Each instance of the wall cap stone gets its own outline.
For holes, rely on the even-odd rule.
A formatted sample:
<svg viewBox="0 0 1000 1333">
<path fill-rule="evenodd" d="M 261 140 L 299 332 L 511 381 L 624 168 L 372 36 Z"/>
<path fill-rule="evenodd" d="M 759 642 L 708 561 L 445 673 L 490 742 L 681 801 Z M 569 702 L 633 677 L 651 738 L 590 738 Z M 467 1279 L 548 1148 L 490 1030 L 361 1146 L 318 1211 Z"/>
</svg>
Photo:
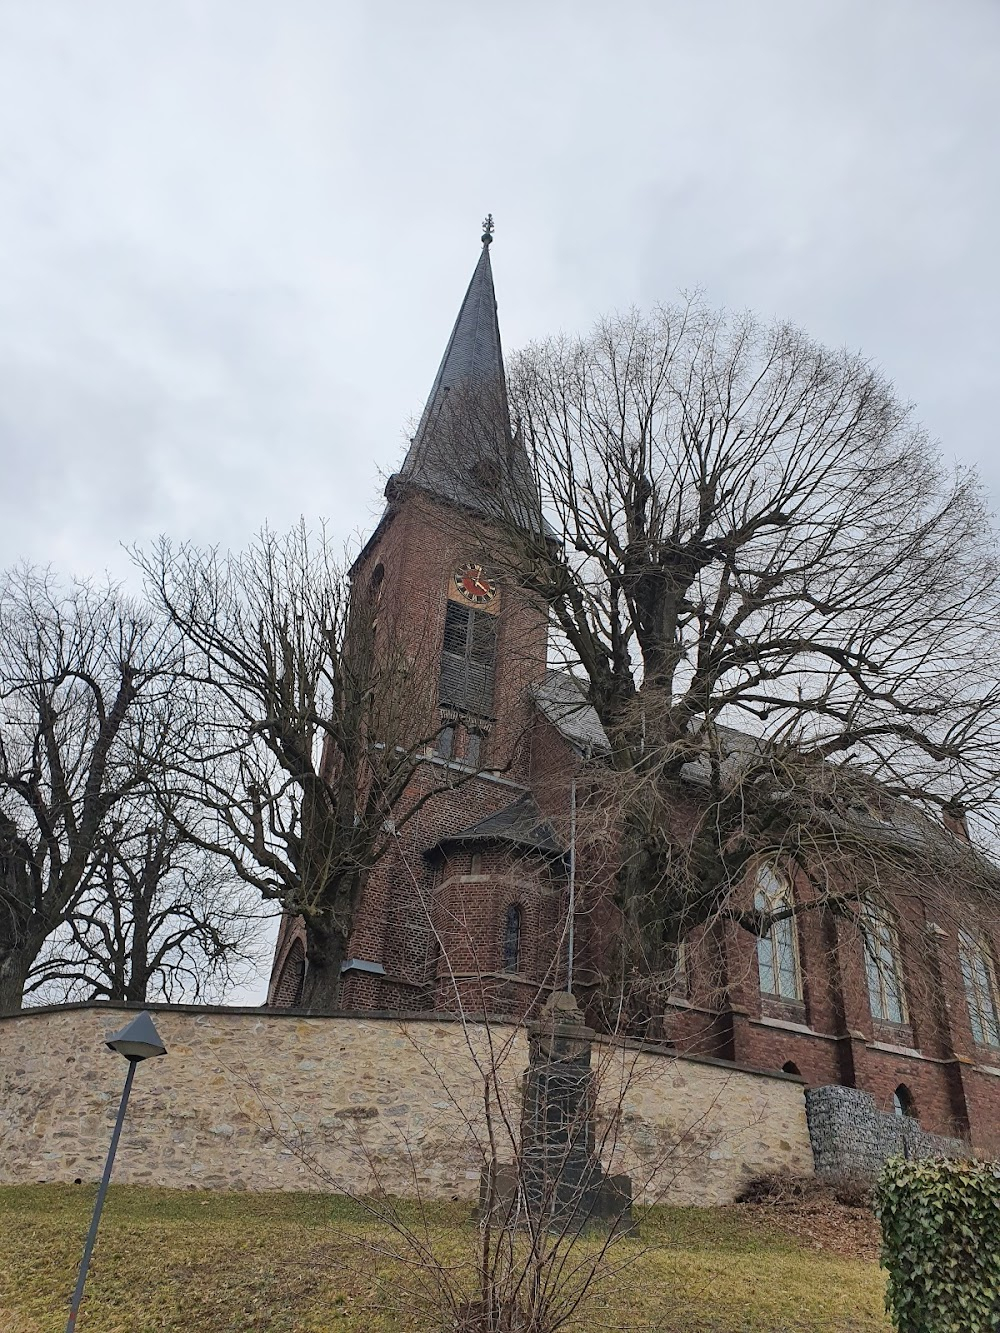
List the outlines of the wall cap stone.
<svg viewBox="0 0 1000 1333">
<path fill-rule="evenodd" d="M 187 1004 L 157 1002 L 80 1001 L 51 1005 L 30 1006 L 14 1014 L 0 1015 L 0 1030 L 4 1023 L 55 1014 L 92 1010 L 98 1013 L 135 1012 L 174 1013 L 195 1016 L 246 1016 L 271 1020 L 308 1019 L 314 1021 L 347 1019 L 394 1023 L 400 1025 L 423 1023 L 466 1024 L 470 1026 L 489 1024 L 498 1028 L 522 1028 L 526 1025 L 505 1016 L 429 1011 L 390 1011 L 342 1010 L 319 1013 L 303 1009 Z M 748 1065 L 720 1058 L 679 1052 L 668 1043 L 598 1035 L 594 1041 L 690 1064 L 704 1065 L 763 1078 L 805 1085 L 806 1081 L 802 1076 Z"/>
</svg>

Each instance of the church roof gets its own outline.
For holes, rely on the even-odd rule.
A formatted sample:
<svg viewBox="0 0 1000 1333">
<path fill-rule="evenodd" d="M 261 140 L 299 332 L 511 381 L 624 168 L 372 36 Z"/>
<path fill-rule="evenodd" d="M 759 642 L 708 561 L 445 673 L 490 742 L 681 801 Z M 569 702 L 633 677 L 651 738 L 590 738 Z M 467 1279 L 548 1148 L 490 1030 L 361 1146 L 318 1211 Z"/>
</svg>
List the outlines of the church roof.
<svg viewBox="0 0 1000 1333">
<path fill-rule="evenodd" d="M 539 528 L 537 487 L 522 439 L 512 431 L 490 256 L 492 217 L 486 220 L 481 252 L 419 423 L 399 472 L 390 481 L 387 493 L 403 482 L 445 501 L 487 515 L 501 517 L 535 530 Z"/>
<path fill-rule="evenodd" d="M 470 387 L 484 387 L 496 395 L 496 401 L 489 404 L 497 409 L 499 419 L 495 424 L 501 434 L 510 437 L 509 411 L 506 399 L 506 384 L 490 256 L 489 232 L 484 237 L 481 253 L 464 298 L 420 421 L 401 469 L 402 474 L 415 479 L 425 474 L 434 463 L 434 438 L 441 419 L 448 413 L 448 399 L 453 390 L 464 390 Z"/>
<path fill-rule="evenodd" d="M 480 820 L 463 830 L 442 837 L 436 846 L 443 847 L 448 845 L 498 841 L 510 843 L 529 848 L 550 856 L 561 856 L 564 851 L 551 827 L 544 818 L 530 794 L 525 794 L 510 805 Z"/>
<path fill-rule="evenodd" d="M 535 704 L 541 713 L 578 752 L 587 757 L 609 754 L 610 749 L 608 739 L 596 711 L 587 699 L 585 685 L 575 676 L 567 671 L 548 670 L 543 680 L 533 687 Z"/>
</svg>

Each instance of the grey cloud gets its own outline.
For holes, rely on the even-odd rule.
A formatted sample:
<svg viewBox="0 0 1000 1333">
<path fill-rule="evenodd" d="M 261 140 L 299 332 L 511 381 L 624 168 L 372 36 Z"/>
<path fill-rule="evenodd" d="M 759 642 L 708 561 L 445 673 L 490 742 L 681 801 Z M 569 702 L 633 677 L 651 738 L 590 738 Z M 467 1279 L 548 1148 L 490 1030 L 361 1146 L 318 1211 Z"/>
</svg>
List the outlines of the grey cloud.
<svg viewBox="0 0 1000 1333">
<path fill-rule="evenodd" d="M 478 250 L 478 219 L 492 209 L 499 224 L 493 258 L 505 345 L 588 326 L 602 311 L 702 288 L 709 301 L 792 319 L 826 342 L 861 348 L 888 371 L 951 458 L 981 463 L 993 496 L 1000 500 L 1000 460 L 994 423 L 1000 281 L 994 234 L 1000 203 L 1000 10 L 993 1 L 803 0 L 621 0 L 512 0 L 489 9 L 448 0 L 427 3 L 236 0 L 158 5 L 136 0 L 53 0 L 0 7 L 0 565 L 24 556 L 79 571 L 128 568 L 119 544 L 159 534 L 239 545 L 261 524 L 325 517 L 345 539 L 373 522 L 379 478 L 401 459 L 406 425 L 418 416 Z"/>
</svg>

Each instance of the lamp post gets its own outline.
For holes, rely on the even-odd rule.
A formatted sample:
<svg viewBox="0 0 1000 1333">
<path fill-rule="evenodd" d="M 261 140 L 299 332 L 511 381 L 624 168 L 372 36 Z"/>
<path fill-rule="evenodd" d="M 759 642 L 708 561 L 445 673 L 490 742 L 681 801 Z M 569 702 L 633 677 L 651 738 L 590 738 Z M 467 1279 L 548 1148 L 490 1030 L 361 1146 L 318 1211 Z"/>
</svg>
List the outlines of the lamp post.
<svg viewBox="0 0 1000 1333">
<path fill-rule="evenodd" d="M 136 1067 L 143 1060 L 165 1055 L 167 1052 L 149 1014 L 144 1011 L 119 1031 L 108 1035 L 106 1045 L 128 1060 L 128 1070 L 101 1183 L 99 1189 L 72 1300 L 66 1333 L 74 1333 L 78 1313 L 94 1247 L 100 1219 L 108 1187 Z"/>
</svg>

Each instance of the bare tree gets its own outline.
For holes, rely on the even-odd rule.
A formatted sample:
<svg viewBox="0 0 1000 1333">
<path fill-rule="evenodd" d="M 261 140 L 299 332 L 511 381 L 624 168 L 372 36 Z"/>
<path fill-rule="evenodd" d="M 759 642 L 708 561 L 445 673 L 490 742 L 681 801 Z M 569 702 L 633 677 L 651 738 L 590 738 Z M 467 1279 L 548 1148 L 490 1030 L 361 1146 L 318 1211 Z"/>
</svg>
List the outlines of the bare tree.
<svg viewBox="0 0 1000 1333">
<path fill-rule="evenodd" d="M 228 861 L 191 846 L 183 835 L 176 810 L 157 810 L 149 798 L 131 804 L 102 835 L 74 901 L 67 909 L 65 924 L 49 938 L 29 977 L 25 992 L 42 1001 L 96 999 L 128 1002 L 221 1000 L 236 986 L 250 979 L 260 964 L 262 912 L 258 897 L 234 874 Z"/>
<path fill-rule="evenodd" d="M 51 573 L 25 567 L 7 573 L 0 584 L 0 1013 L 19 1009 L 26 977 L 46 940 L 64 921 L 121 806 L 148 783 L 150 772 L 162 762 L 166 704 L 173 650 L 164 626 L 113 587 L 80 582 L 63 584 Z"/>
<path fill-rule="evenodd" d="M 935 448 L 874 367 L 856 355 L 823 349 L 794 328 L 716 314 L 694 303 L 606 320 L 589 337 L 534 344 L 511 363 L 511 408 L 538 479 L 537 509 L 525 519 L 523 486 L 511 505 L 498 485 L 487 517 L 468 522 L 505 530 L 506 571 L 549 609 L 555 641 L 603 725 L 609 748 L 603 763 L 621 807 L 618 897 L 633 941 L 652 968 L 665 968 L 684 930 L 722 915 L 758 934 L 774 920 L 745 890 L 754 865 L 767 856 L 811 883 L 811 899 L 848 912 L 908 855 L 939 888 L 958 874 L 981 884 L 990 871 L 931 828 L 972 815 L 984 830 L 996 820 L 1000 584 L 994 539 L 974 475 L 945 469 Z"/>
<path fill-rule="evenodd" d="M 186 826 L 187 835 L 204 850 L 223 855 L 246 884 L 305 922 L 307 966 L 303 1004 L 318 1010 L 336 1005 L 341 965 L 367 874 L 397 833 L 450 775 L 420 764 L 441 725 L 433 703 L 433 680 L 388 618 L 379 614 L 379 586 L 354 589 L 323 535 L 313 539 L 302 526 L 281 537 L 264 531 L 246 552 L 229 556 L 163 541 L 153 553 L 136 555 L 152 595 L 184 640 L 186 657 L 177 677 L 178 696 L 186 692 L 189 712 L 178 738 L 178 757 L 163 786 L 198 813 Z"/>
<path fill-rule="evenodd" d="M 651 1206 L 705 1184 L 705 1160 L 727 1139 L 752 1128 L 769 1111 L 766 1092 L 738 1131 L 726 1126 L 720 1113 L 727 1075 L 720 1070 L 717 1088 L 684 1093 L 684 1108 L 677 1122 L 654 1128 L 638 1109 L 674 1093 L 675 1057 L 665 1046 L 623 1041 L 613 1030 L 599 1036 L 586 1027 L 573 995 L 555 988 L 562 967 L 559 944 L 543 956 L 529 1009 L 537 1016 L 529 1024 L 489 1016 L 495 999 L 494 978 L 470 978 L 465 965 L 477 939 L 457 917 L 438 933 L 433 903 L 424 903 L 452 989 L 454 1017 L 448 1041 L 428 1040 L 419 1023 L 399 1022 L 399 1042 L 416 1061 L 414 1096 L 434 1103 L 414 1139 L 407 1124 L 342 1113 L 331 1127 L 309 1128 L 293 1105 L 276 1104 L 247 1072 L 267 1130 L 328 1190 L 349 1195 L 374 1225 L 360 1241 L 376 1279 L 392 1291 L 391 1302 L 419 1312 L 427 1326 L 469 1333 L 555 1333 L 570 1326 L 605 1327 L 599 1307 L 610 1283 L 643 1257 L 642 1228 Z M 446 1159 L 452 1171 L 479 1180 L 477 1227 L 447 1228 L 427 1158 Z M 352 1183 L 330 1168 L 326 1154 L 332 1139 L 351 1162 Z M 510 871 L 512 884 L 520 882 L 522 866 Z"/>
</svg>

